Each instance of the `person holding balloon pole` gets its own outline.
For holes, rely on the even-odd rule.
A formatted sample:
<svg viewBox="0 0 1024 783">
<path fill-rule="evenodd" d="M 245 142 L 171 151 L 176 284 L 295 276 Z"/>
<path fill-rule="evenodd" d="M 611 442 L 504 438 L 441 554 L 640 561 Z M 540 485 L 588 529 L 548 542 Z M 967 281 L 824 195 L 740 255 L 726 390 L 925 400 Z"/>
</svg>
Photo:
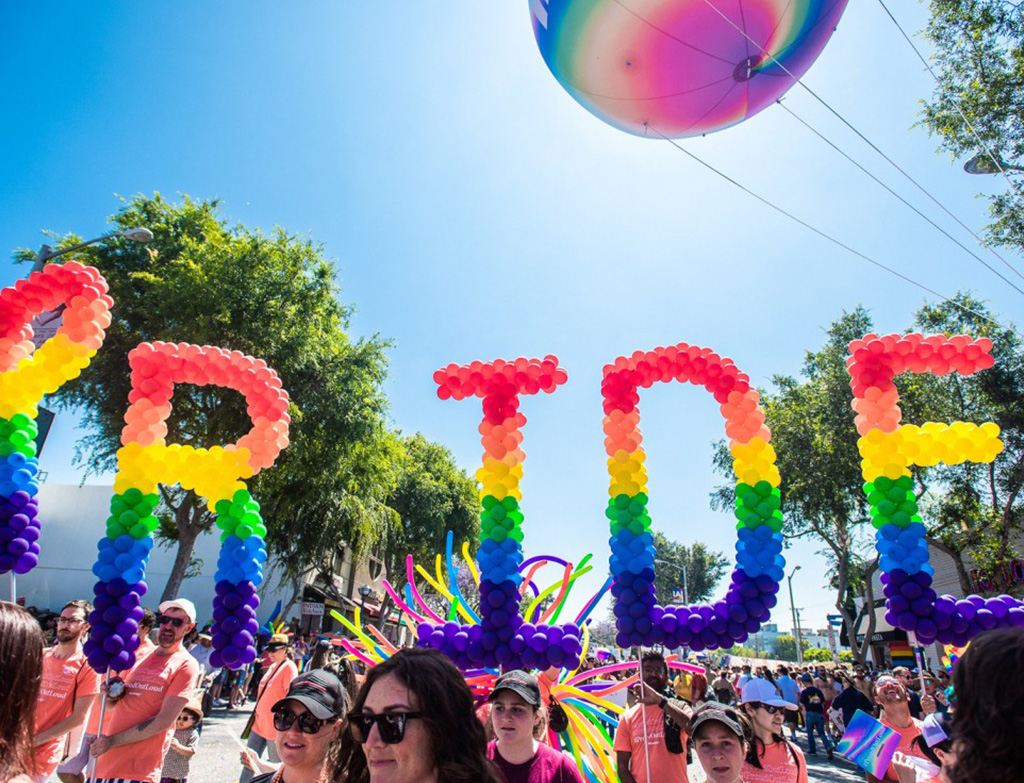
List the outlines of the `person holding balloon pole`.
<svg viewBox="0 0 1024 783">
<path fill-rule="evenodd" d="M 258 758 L 266 748 L 271 762 L 280 763 L 280 758 L 273 740 L 277 735 L 274 723 L 273 705 L 285 697 L 291 683 L 298 675 L 297 665 L 289 658 L 290 639 L 286 634 L 274 634 L 265 648 L 271 664 L 260 681 L 257 699 L 250 722 L 247 737 L 243 731 L 243 739 L 247 739 L 247 746 Z M 253 776 L 253 771 L 248 767 L 243 767 L 239 783 L 247 783 Z"/>
<path fill-rule="evenodd" d="M 107 699 L 117 701 L 117 708 L 109 713 L 109 724 L 100 723 L 98 737 L 91 743 L 91 754 L 95 762 L 94 779 L 98 781 L 136 781 L 140 783 L 159 783 L 163 762 L 172 739 L 177 718 L 190 699 L 199 673 L 199 664 L 182 646 L 182 640 L 195 627 L 196 611 L 194 604 L 186 599 L 175 599 L 159 604 L 157 649 L 131 669 L 123 681 L 118 678 L 101 686 Z"/>
<path fill-rule="evenodd" d="M 666 694 L 668 683 L 668 667 L 661 653 L 650 651 L 643 654 L 640 660 L 640 683 L 633 688 L 637 702 L 623 714 L 616 730 L 613 747 L 617 755 L 617 767 L 621 783 L 684 783 L 688 782 L 686 746 L 690 724 L 691 708 L 680 700 L 669 698 Z"/>
</svg>

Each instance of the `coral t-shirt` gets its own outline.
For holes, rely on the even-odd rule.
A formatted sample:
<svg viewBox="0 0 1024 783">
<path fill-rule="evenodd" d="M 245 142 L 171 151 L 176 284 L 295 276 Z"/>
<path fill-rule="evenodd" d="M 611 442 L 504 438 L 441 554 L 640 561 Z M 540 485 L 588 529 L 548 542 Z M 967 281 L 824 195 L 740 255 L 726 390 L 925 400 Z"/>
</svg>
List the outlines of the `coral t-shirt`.
<svg viewBox="0 0 1024 783">
<path fill-rule="evenodd" d="M 688 735 L 681 731 L 682 753 L 672 753 L 666 747 L 664 733 L 665 720 L 663 711 L 656 706 L 644 706 L 639 703 L 625 711 L 616 730 L 613 747 L 615 751 L 627 751 L 631 753 L 629 769 L 637 783 L 688 783 L 686 745 Z M 647 777 L 647 761 L 649 757 L 650 778 Z M 646 733 L 646 746 L 644 738 Z"/>
<path fill-rule="evenodd" d="M 259 700 L 255 709 L 256 715 L 253 725 L 252 730 L 265 739 L 272 741 L 276 740 L 277 732 L 273 725 L 273 715 L 271 709 L 276 702 L 282 699 L 287 695 L 291 682 L 298 674 L 297 666 L 293 661 L 287 659 L 279 664 L 273 664 L 267 669 L 262 678 L 257 692 Z"/>
<path fill-rule="evenodd" d="M 781 740 L 765 746 L 759 746 L 760 769 L 747 762 L 743 765 L 741 778 L 744 783 L 808 783 L 807 765 L 802 751 L 796 746 Z"/>
<path fill-rule="evenodd" d="M 98 736 L 100 732 L 99 728 L 100 712 L 104 712 L 104 727 L 109 726 L 109 722 L 112 711 L 116 706 L 117 702 L 107 701 L 105 709 L 102 708 L 102 695 L 96 702 L 90 712 L 85 732 L 87 735 Z M 139 646 L 136 652 L 136 667 L 158 647 L 146 638 Z M 123 680 L 132 669 L 123 672 L 110 670 L 110 678 L 119 677 Z"/>
<path fill-rule="evenodd" d="M 883 718 L 880 722 L 900 734 L 901 738 L 896 752 L 919 758 L 925 758 L 913 742 L 916 737 L 921 735 L 921 722 L 911 717 L 911 725 L 907 727 L 897 727 Z M 890 761 L 884 779 L 890 781 L 898 781 L 898 774 Z"/>
<path fill-rule="evenodd" d="M 43 653 L 42 678 L 37 702 L 34 733 L 38 733 L 70 717 L 77 699 L 86 696 L 93 696 L 99 693 L 99 677 L 86 661 L 85 656 L 80 648 L 67 658 L 56 658 L 56 648 L 47 648 Z M 53 773 L 64 757 L 68 739 L 66 734 L 36 747 L 34 752 L 37 774 L 44 778 Z"/>
<path fill-rule="evenodd" d="M 162 709 L 165 699 L 177 697 L 187 699 L 192 695 L 199 671 L 199 665 L 188 652 L 180 649 L 169 655 L 151 654 L 133 668 L 125 678 L 126 694 L 104 720 L 103 736 L 111 736 L 156 716 Z M 98 757 L 96 763 L 95 778 L 113 778 L 158 783 L 162 766 L 174 732 L 174 722 L 164 732 L 143 740 L 115 747 Z"/>
</svg>

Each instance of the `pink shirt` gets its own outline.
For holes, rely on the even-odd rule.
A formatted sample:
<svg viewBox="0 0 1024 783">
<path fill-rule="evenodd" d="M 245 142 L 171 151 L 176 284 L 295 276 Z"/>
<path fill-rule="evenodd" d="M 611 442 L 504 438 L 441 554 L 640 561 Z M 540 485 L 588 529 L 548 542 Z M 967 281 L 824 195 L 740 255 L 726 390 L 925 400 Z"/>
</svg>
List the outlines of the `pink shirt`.
<svg viewBox="0 0 1024 783">
<path fill-rule="evenodd" d="M 56 648 L 47 648 L 43 653 L 43 669 L 36 710 L 35 733 L 39 733 L 70 717 L 77 699 L 86 696 L 95 696 L 99 691 L 99 677 L 87 663 L 81 648 L 64 660 L 55 656 Z M 35 747 L 35 758 L 38 776 L 46 777 L 53 773 L 64 757 L 68 738 L 66 734 Z"/>
<path fill-rule="evenodd" d="M 783 741 L 764 746 L 759 755 L 760 769 L 749 763 L 744 763 L 741 776 L 743 783 L 808 783 L 807 765 L 802 751 L 795 745 Z"/>
<path fill-rule="evenodd" d="M 686 746 L 687 733 L 681 733 L 683 752 L 678 754 L 672 753 L 666 748 L 664 736 L 664 712 L 656 706 L 644 706 L 638 703 L 624 712 L 616 730 L 614 741 L 614 751 L 627 751 L 631 753 L 629 769 L 637 783 L 688 783 Z M 650 778 L 646 777 L 649 757 Z"/>
<path fill-rule="evenodd" d="M 180 649 L 170 655 L 151 654 L 135 666 L 125 678 L 126 694 L 105 718 L 102 735 L 110 736 L 131 728 L 158 714 L 167 698 L 190 698 L 199 672 L 199 664 L 187 651 Z M 162 766 L 174 732 L 174 722 L 165 731 L 150 738 L 113 748 L 97 758 L 95 778 L 117 778 L 158 783 Z"/>
<path fill-rule="evenodd" d="M 276 740 L 277 732 L 273 725 L 273 716 L 271 710 L 274 704 L 286 696 L 291 682 L 298 674 L 297 666 L 293 661 L 287 659 L 279 664 L 271 664 L 270 668 L 264 673 L 257 692 L 259 700 L 255 709 L 256 715 L 253 725 L 253 731 L 265 739 L 272 741 Z"/>
</svg>

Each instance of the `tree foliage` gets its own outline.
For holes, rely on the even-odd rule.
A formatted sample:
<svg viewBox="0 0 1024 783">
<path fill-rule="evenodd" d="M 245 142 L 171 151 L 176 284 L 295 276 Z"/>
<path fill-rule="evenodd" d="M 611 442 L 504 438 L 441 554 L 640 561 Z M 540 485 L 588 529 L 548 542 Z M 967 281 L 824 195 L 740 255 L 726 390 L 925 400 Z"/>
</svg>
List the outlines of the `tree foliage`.
<svg viewBox="0 0 1024 783">
<path fill-rule="evenodd" d="M 291 397 L 291 442 L 274 467 L 250 481 L 268 522 L 269 543 L 292 572 L 341 538 L 361 547 L 373 542 L 398 519 L 385 503 L 394 478 L 394 443 L 385 426 L 386 399 L 380 387 L 386 372 L 385 341 L 377 337 L 352 341 L 347 334 L 350 309 L 340 303 L 337 276 L 321 247 L 277 229 L 271 235 L 226 223 L 215 201 L 184 200 L 173 205 L 158 195 L 133 197 L 110 220 L 117 229 L 143 225 L 153 231 L 154 241 L 144 246 L 115 239 L 83 250 L 75 257 L 100 269 L 109 284 L 116 303 L 104 346 L 81 377 L 63 386 L 49 401 L 82 414 L 88 433 L 79 443 L 79 459 L 91 472 L 113 469 L 130 388 L 129 351 L 144 340 L 217 345 L 263 358 L 278 371 Z M 204 447 L 233 442 L 250 427 L 242 395 L 219 387 L 187 385 L 176 389 L 167 442 Z M 162 486 L 168 518 L 165 530 L 179 541 L 177 562 L 163 595 L 176 594 L 197 535 L 211 528 L 213 517 L 194 493 Z M 75 243 L 76 237 L 65 237 L 63 245 Z M 23 250 L 17 256 L 26 260 L 32 254 Z"/>
<path fill-rule="evenodd" d="M 673 589 L 683 587 L 683 573 L 685 569 L 687 598 L 691 604 L 709 599 L 727 568 L 729 561 L 722 553 L 712 551 L 703 542 L 695 542 L 689 546 L 668 538 L 662 532 L 654 530 L 654 542 L 658 562 L 656 566 L 655 591 L 658 602 L 664 605 L 673 603 Z"/>
<path fill-rule="evenodd" d="M 870 580 L 863 580 L 858 565 L 871 545 L 863 529 L 868 514 L 850 400 L 849 376 L 845 365 L 849 342 L 873 330 L 868 312 L 861 307 L 844 314 L 826 330 L 825 343 L 819 350 L 806 352 L 800 378 L 774 375 L 772 382 L 777 391 L 761 393 L 782 480 L 781 493 L 786 538 L 811 536 L 825 544 L 824 552 L 835 575 L 836 605 L 850 628 L 856 624 L 853 600 L 862 588 L 870 596 Z M 724 442 L 716 451 L 715 464 L 720 474 L 732 477 L 732 460 Z M 712 498 L 714 507 L 732 509 L 734 490 L 731 484 L 718 488 Z M 874 615 L 868 612 L 869 631 L 873 629 Z"/>
<path fill-rule="evenodd" d="M 940 138 L 942 147 L 956 157 L 982 152 L 975 132 L 996 157 L 1020 165 L 1024 158 L 1024 15 L 1019 2 L 1008 0 L 930 0 L 931 17 L 925 33 L 934 45 L 938 79 L 934 95 L 924 104 L 923 123 Z M 995 221 L 989 228 L 993 242 L 1024 248 L 1024 190 L 1019 182 L 991 198 L 991 214 Z"/>
<path fill-rule="evenodd" d="M 780 660 L 789 661 L 798 661 L 797 652 L 796 640 L 794 636 L 787 634 L 783 634 L 776 637 L 772 650 L 772 656 Z M 806 639 L 801 639 L 801 648 L 806 651 L 810 646 Z"/>
</svg>

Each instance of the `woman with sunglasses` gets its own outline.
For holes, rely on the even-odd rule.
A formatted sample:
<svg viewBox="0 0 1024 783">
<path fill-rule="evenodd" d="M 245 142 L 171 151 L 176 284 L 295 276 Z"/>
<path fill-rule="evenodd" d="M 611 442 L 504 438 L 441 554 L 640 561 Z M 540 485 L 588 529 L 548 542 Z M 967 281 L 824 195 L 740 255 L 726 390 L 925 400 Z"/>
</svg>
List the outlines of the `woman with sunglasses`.
<svg viewBox="0 0 1024 783">
<path fill-rule="evenodd" d="M 298 674 L 297 666 L 289 657 L 290 640 L 285 634 L 274 634 L 265 649 L 269 663 L 260 681 L 247 746 L 259 757 L 266 748 L 271 761 L 275 763 L 280 761 L 274 746 L 275 727 L 272 706 L 279 702 L 287 692 L 291 683 Z M 249 768 L 244 767 L 240 777 L 240 783 L 249 783 L 253 774 Z"/>
<path fill-rule="evenodd" d="M 743 768 L 743 783 L 808 783 L 807 765 L 802 752 L 797 746 L 784 738 L 783 724 L 786 709 L 796 709 L 796 705 L 785 701 L 771 684 L 764 680 L 754 679 L 747 683 L 742 692 L 742 708 L 753 725 L 753 735 Z"/>
<path fill-rule="evenodd" d="M 434 649 L 413 648 L 401 650 L 387 660 L 369 670 L 348 716 L 347 731 L 343 733 L 336 762 L 329 766 L 327 783 L 503 783 L 486 756 L 486 742 L 483 727 L 475 717 L 472 693 L 463 676 L 451 661 Z"/>
<path fill-rule="evenodd" d="M 340 734 L 347 702 L 343 684 L 333 672 L 316 668 L 293 679 L 285 696 L 271 705 L 270 710 L 276 735 L 276 747 L 281 767 L 252 778 L 252 783 L 317 783 L 323 779 L 328 757 Z"/>
</svg>

